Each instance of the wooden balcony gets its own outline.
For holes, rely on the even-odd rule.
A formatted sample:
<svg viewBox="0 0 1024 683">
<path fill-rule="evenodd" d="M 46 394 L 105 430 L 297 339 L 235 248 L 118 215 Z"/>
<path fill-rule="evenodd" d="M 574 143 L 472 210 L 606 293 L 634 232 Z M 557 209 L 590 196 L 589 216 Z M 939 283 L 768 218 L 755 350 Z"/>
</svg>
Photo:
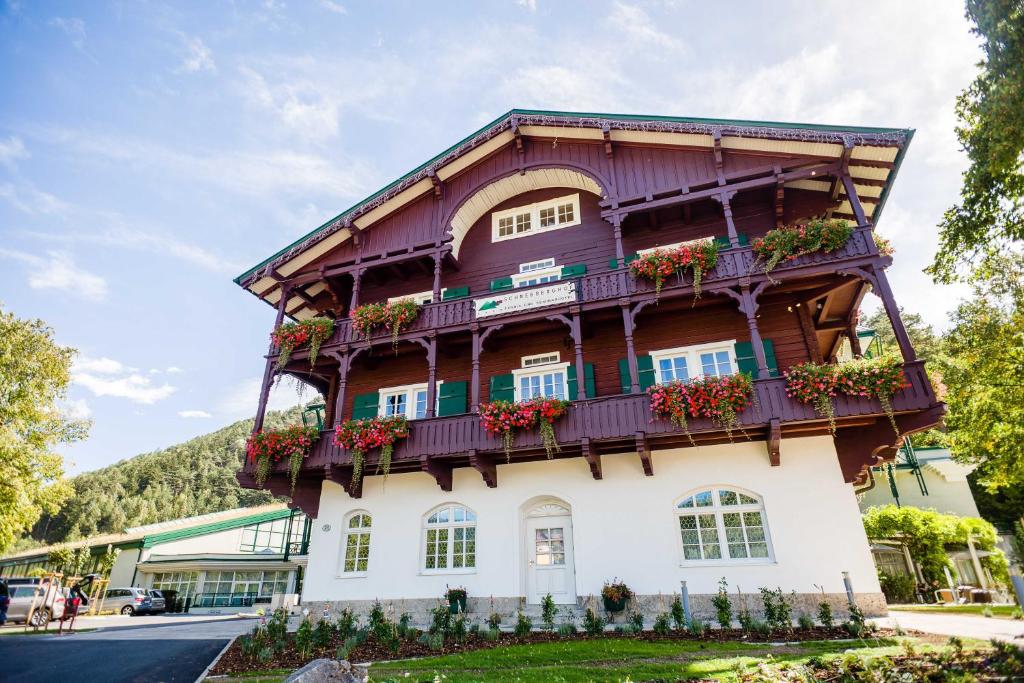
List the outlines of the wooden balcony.
<svg viewBox="0 0 1024 683">
<path fill-rule="evenodd" d="M 626 268 L 588 275 L 575 279 L 576 303 L 586 310 L 618 305 L 618 301 L 625 296 L 637 301 L 655 297 L 653 282 L 632 277 Z M 862 227 L 855 230 L 846 245 L 831 253 L 812 253 L 780 264 L 772 273 L 774 279 L 790 278 L 835 271 L 840 264 L 855 266 L 869 263 L 877 258 L 870 227 Z M 484 297 L 487 293 L 477 293 L 471 298 L 427 304 L 422 307 L 419 317 L 402 333 L 401 338 L 421 336 L 432 329 L 440 334 L 468 329 L 477 319 L 474 310 L 474 299 Z M 753 283 L 767 278 L 761 268 L 755 267 L 755 254 L 750 246 L 721 250 L 716 267 L 704 278 L 704 289 L 738 284 L 740 278 L 749 278 Z M 336 320 L 335 331 L 323 348 L 362 343 L 366 340 L 355 334 L 349 318 Z M 665 298 L 687 295 L 692 289 L 691 278 L 678 275 L 666 283 L 660 297 Z M 501 322 L 513 317 L 528 318 L 540 312 L 565 306 L 559 305 L 533 309 L 504 316 L 489 316 L 486 321 Z M 380 329 L 371 338 L 375 343 L 390 338 L 390 331 Z M 530 289 L 539 289 L 551 285 L 538 285 Z M 302 357 L 304 351 L 298 351 L 294 357 Z M 521 292 L 528 288 L 505 291 Z"/>
<path fill-rule="evenodd" d="M 559 457 L 585 456 L 595 477 L 600 478 L 600 453 L 636 451 L 644 461 L 644 469 L 651 475 L 650 450 L 690 446 L 690 439 L 667 419 L 653 417 L 647 395 L 626 394 L 573 402 L 568 414 L 554 425 L 562 452 Z M 495 463 L 505 462 L 501 439 L 485 432 L 476 413 L 411 421 L 409 437 L 396 445 L 391 471 L 428 471 L 436 476 L 443 489 L 445 472 L 449 491 L 451 468 L 472 466 L 481 471 L 489 485 L 496 485 Z M 787 397 L 784 378 L 755 380 L 756 402 L 739 415 L 742 432 L 733 432 L 732 441 L 768 441 L 768 456 L 778 465 L 778 441 L 783 437 L 827 434 L 827 423 L 811 406 Z M 878 401 L 841 395 L 834 398 L 836 420 L 841 432 L 861 432 L 864 426 L 876 425 L 884 442 L 898 440 Z M 892 398 L 898 422 L 906 416 L 936 411 L 938 404 L 921 360 L 903 365 L 909 386 Z M 351 454 L 333 443 L 333 432 L 326 429 L 303 465 L 303 476 L 315 479 L 350 469 Z M 512 461 L 545 458 L 540 434 L 532 432 L 516 436 L 511 455 Z M 696 444 L 721 443 L 729 440 L 722 428 L 705 419 L 690 420 L 690 432 Z M 368 456 L 366 472 L 374 472 L 377 453 Z M 287 463 L 280 463 L 279 472 L 285 472 Z M 248 465 L 242 477 L 252 470 Z M 865 445 L 870 438 L 862 434 Z M 843 427 L 859 427 L 848 431 Z"/>
</svg>

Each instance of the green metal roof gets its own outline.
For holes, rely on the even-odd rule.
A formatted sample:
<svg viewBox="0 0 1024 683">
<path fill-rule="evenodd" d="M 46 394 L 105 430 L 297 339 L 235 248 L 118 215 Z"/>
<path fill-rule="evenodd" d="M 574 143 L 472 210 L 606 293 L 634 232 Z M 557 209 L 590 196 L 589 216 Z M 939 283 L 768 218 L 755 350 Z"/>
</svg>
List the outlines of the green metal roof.
<svg viewBox="0 0 1024 683">
<path fill-rule="evenodd" d="M 143 539 L 142 548 L 149 548 L 156 545 L 241 527 L 265 521 L 271 521 L 288 517 L 293 513 L 290 509 L 285 508 L 227 520 L 149 535 Z"/>
<path fill-rule="evenodd" d="M 767 127 L 785 129 L 798 129 L 869 134 L 905 133 L 907 139 L 896 157 L 893 174 L 897 172 L 914 133 L 914 129 L 854 126 L 838 126 L 819 124 L 750 120 L 631 114 L 619 114 L 519 109 L 512 109 L 483 126 L 379 190 L 366 197 L 278 251 L 235 278 L 234 282 L 238 284 L 258 270 L 316 234 L 323 229 L 421 171 L 486 130 L 515 115 L 559 116 L 619 120 L 635 120 L 745 127 Z M 888 195 L 892 183 L 888 183 L 884 189 L 872 217 L 873 222 L 877 222 Z"/>
</svg>

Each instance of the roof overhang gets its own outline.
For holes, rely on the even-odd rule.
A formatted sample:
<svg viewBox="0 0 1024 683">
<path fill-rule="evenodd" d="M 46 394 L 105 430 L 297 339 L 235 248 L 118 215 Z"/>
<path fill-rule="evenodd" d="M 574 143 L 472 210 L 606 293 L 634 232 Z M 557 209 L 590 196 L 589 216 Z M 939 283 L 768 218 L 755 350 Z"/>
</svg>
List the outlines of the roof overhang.
<svg viewBox="0 0 1024 683">
<path fill-rule="evenodd" d="M 323 224 L 236 278 L 235 282 L 273 306 L 280 300 L 280 281 L 348 240 L 354 232 L 365 229 L 431 191 L 435 179 L 447 180 L 514 141 L 517 135 L 563 140 L 602 141 L 696 149 L 713 149 L 718 138 L 723 151 L 799 155 L 839 160 L 849 147 L 849 169 L 859 196 L 877 199 L 871 218 L 876 224 L 914 131 L 910 129 L 868 127 L 703 118 L 561 112 L 513 109 L 378 191 Z M 316 314 L 297 296 L 285 305 L 291 317 L 306 318 Z M 801 180 L 787 186 L 803 189 L 830 189 L 807 185 L 823 181 Z M 836 212 L 853 213 L 848 201 L 843 201 Z"/>
</svg>

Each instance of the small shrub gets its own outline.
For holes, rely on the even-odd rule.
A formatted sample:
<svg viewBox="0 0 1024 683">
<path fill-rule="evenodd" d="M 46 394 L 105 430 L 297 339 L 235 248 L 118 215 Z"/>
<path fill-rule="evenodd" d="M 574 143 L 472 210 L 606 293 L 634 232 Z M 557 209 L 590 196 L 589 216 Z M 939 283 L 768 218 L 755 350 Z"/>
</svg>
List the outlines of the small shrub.
<svg viewBox="0 0 1024 683">
<path fill-rule="evenodd" d="M 772 628 L 792 630 L 792 604 L 786 600 L 780 586 L 774 591 L 762 586 L 760 590 L 764 609 L 764 618 Z"/>
<path fill-rule="evenodd" d="M 798 618 L 798 624 L 800 629 L 805 630 L 810 630 L 814 628 L 814 622 L 812 618 L 804 612 L 801 612 Z"/>
<path fill-rule="evenodd" d="M 488 617 L 486 622 L 490 629 L 495 630 L 499 629 L 502 619 L 501 615 L 496 612 L 492 612 Z"/>
<path fill-rule="evenodd" d="M 354 633 L 356 629 L 356 620 L 351 610 L 347 609 L 342 609 L 336 621 L 335 629 L 339 636 L 342 640 L 346 639 Z"/>
<path fill-rule="evenodd" d="M 320 649 L 328 647 L 331 643 L 334 633 L 334 629 L 331 623 L 324 618 L 317 623 L 313 633 L 313 643 L 316 648 Z"/>
<path fill-rule="evenodd" d="M 404 612 L 400 615 L 397 627 L 398 631 L 401 636 L 405 637 L 410 630 L 410 626 L 412 617 L 408 612 Z"/>
<path fill-rule="evenodd" d="M 712 603 L 716 611 L 716 618 L 721 628 L 726 629 L 731 627 L 732 619 L 732 605 L 728 593 L 728 585 L 725 577 L 722 577 L 719 583 L 718 593 L 712 599 Z"/>
<path fill-rule="evenodd" d="M 418 636 L 417 642 L 422 645 L 429 647 L 430 641 L 430 634 L 425 633 Z"/>
<path fill-rule="evenodd" d="M 274 655 L 274 650 L 271 646 L 266 646 L 259 650 L 257 655 L 257 659 L 262 663 L 267 663 L 271 661 Z"/>
<path fill-rule="evenodd" d="M 994 614 L 991 608 L 989 607 L 985 607 L 982 611 L 982 616 L 986 618 L 993 618 Z"/>
<path fill-rule="evenodd" d="M 428 642 L 428 646 L 431 650 L 438 651 L 442 650 L 444 647 L 445 639 L 443 634 L 439 632 L 427 635 Z"/>
<path fill-rule="evenodd" d="M 643 614 L 638 611 L 633 611 L 629 616 L 629 623 L 635 628 L 636 632 L 640 632 L 643 630 L 644 622 Z"/>
<path fill-rule="evenodd" d="M 616 627 L 616 632 L 623 634 L 628 636 L 637 634 L 640 631 L 631 623 L 626 623 Z"/>
<path fill-rule="evenodd" d="M 570 637 L 576 634 L 578 630 L 574 622 L 564 622 L 558 625 L 557 632 L 559 636 L 565 638 Z"/>
<path fill-rule="evenodd" d="M 496 628 L 490 628 L 484 632 L 484 637 L 487 641 L 492 642 L 497 642 L 500 638 L 500 631 Z"/>
<path fill-rule="evenodd" d="M 517 619 L 514 631 L 515 635 L 519 637 L 526 637 L 531 633 L 533 626 L 532 620 L 521 612 L 517 613 Z"/>
<path fill-rule="evenodd" d="M 676 596 L 670 607 L 671 618 L 674 626 L 677 630 L 681 630 L 685 628 L 686 624 L 686 617 L 680 597 Z"/>
<path fill-rule="evenodd" d="M 468 632 L 471 636 L 478 637 L 481 631 L 481 625 L 473 621 L 468 628 Z"/>
<path fill-rule="evenodd" d="M 1024 620 L 1024 611 L 1020 607 L 1016 607 L 1011 613 L 1012 619 L 1017 620 Z"/>
<path fill-rule="evenodd" d="M 555 630 L 555 618 L 557 614 L 557 609 L 552 596 L 549 592 L 542 598 L 541 607 L 541 617 L 544 630 L 551 632 Z"/>
<path fill-rule="evenodd" d="M 308 617 L 303 619 L 294 636 L 294 645 L 296 649 L 302 657 L 308 657 L 311 651 L 313 643 L 313 628 L 311 622 Z"/>
<path fill-rule="evenodd" d="M 878 572 L 879 582 L 886 600 L 890 604 L 904 604 L 914 602 L 916 594 L 916 579 L 910 576 L 899 574 L 893 574 L 886 572 Z"/>
<path fill-rule="evenodd" d="M 744 609 L 737 613 L 737 619 L 740 625 L 741 629 L 748 632 L 752 630 L 752 626 L 754 619 L 748 610 L 744 608 Z"/>
<path fill-rule="evenodd" d="M 597 635 L 603 632 L 607 622 L 602 618 L 596 615 L 592 609 L 588 608 L 583 618 L 583 630 L 589 635 Z"/>
<path fill-rule="evenodd" d="M 832 609 L 829 603 L 823 600 L 818 606 L 818 622 L 824 627 L 831 630 L 834 626 L 834 619 Z"/>
<path fill-rule="evenodd" d="M 701 619 L 695 616 L 693 616 L 687 623 L 687 630 L 696 637 L 701 637 L 704 635 L 706 628 L 705 622 Z"/>
<path fill-rule="evenodd" d="M 752 619 L 750 630 L 761 638 L 767 640 L 771 638 L 772 632 L 772 626 L 766 621 L 758 619 Z"/>
<path fill-rule="evenodd" d="M 460 612 L 452 621 L 451 636 L 455 642 L 459 643 L 464 642 L 467 634 L 466 620 L 463 613 Z"/>
<path fill-rule="evenodd" d="M 451 628 L 452 616 L 447 605 L 440 604 L 431 611 L 432 617 L 432 622 L 428 632 L 432 635 L 439 633 L 446 635 L 451 632 Z"/>
<path fill-rule="evenodd" d="M 659 635 L 667 635 L 670 629 L 670 622 L 671 618 L 668 613 L 661 613 L 656 617 L 652 628 L 653 632 Z"/>
</svg>

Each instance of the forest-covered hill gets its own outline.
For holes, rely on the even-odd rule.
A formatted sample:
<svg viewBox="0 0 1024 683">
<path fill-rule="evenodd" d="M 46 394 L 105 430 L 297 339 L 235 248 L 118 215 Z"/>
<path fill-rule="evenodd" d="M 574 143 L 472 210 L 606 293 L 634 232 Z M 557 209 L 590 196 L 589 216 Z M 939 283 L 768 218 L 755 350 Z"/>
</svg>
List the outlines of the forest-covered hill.
<svg viewBox="0 0 1024 683">
<path fill-rule="evenodd" d="M 74 492 L 57 514 L 40 518 L 30 537 L 17 544 L 21 548 L 78 539 L 100 533 L 120 532 L 130 527 L 240 507 L 260 505 L 274 500 L 270 492 L 242 489 L 233 476 L 243 462 L 245 441 L 252 429 L 253 419 L 248 419 L 162 450 L 138 455 L 101 469 L 80 474 L 70 479 Z M 300 408 L 287 411 L 267 413 L 266 428 L 274 428 L 300 422 Z"/>
</svg>

